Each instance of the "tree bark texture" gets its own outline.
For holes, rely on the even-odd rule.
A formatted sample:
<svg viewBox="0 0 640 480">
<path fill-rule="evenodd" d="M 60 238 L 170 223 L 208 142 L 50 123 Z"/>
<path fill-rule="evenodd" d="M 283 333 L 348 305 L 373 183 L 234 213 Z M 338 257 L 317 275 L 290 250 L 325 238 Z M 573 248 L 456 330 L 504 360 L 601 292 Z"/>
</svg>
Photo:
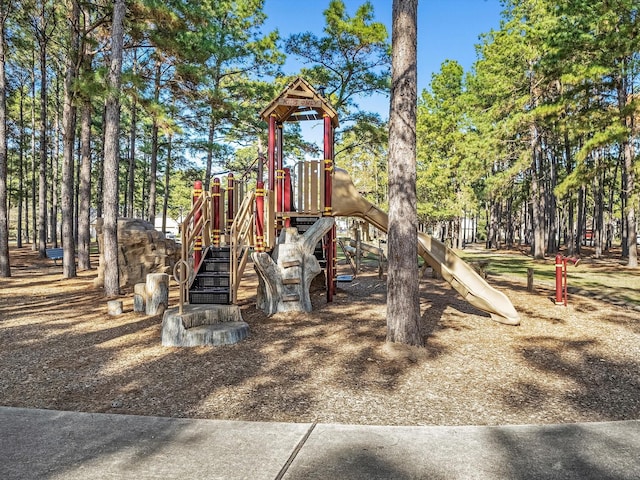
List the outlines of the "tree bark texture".
<svg viewBox="0 0 640 480">
<path fill-rule="evenodd" d="M 80 13 L 79 6 L 76 0 L 71 0 L 69 7 L 69 52 L 66 59 L 66 70 L 64 84 L 63 119 L 63 159 L 61 192 L 62 210 L 62 240 L 64 248 L 63 262 L 63 278 L 72 278 L 76 276 L 74 225 L 75 161 L 74 163 L 74 154 L 76 123 L 76 108 L 74 103 L 75 95 L 73 89 L 78 73 L 79 46 L 80 42 L 79 33 L 79 21 Z"/>
<path fill-rule="evenodd" d="M 158 114 L 157 112 L 153 114 L 152 127 L 152 136 L 151 140 L 152 144 L 151 151 L 150 174 L 148 213 L 148 221 L 155 226 L 156 208 L 156 190 L 158 146 L 159 124 Z M 159 102 L 161 74 L 161 62 L 158 58 L 156 61 L 154 87 L 154 101 L 157 106 Z"/>
<path fill-rule="evenodd" d="M 91 268 L 90 255 L 90 212 L 91 190 L 91 127 L 92 107 L 90 98 L 85 98 L 82 106 L 81 117 L 81 164 L 80 171 L 78 229 L 78 267 L 82 270 L 87 270 Z"/>
<path fill-rule="evenodd" d="M 417 0 L 393 0 L 392 53 L 392 75 L 389 136 L 389 205 L 387 307 L 387 341 L 422 346 L 423 340 L 420 330 L 420 322 L 417 255 L 416 151 L 417 69 Z"/>
<path fill-rule="evenodd" d="M 11 276 L 8 242 L 9 229 L 8 224 L 7 195 L 7 117 L 5 61 L 5 22 L 7 17 L 3 7 L 0 12 L 0 277 L 6 278 Z"/>
<path fill-rule="evenodd" d="M 40 103 L 39 144 L 39 173 L 38 206 L 38 250 L 40 258 L 45 258 L 46 254 L 47 238 L 47 178 L 46 174 L 47 166 L 47 61 L 47 43 L 46 32 L 44 31 L 45 19 L 45 6 L 43 1 L 40 22 L 41 20 L 42 30 L 38 36 L 40 51 L 39 64 L 40 62 Z"/>
<path fill-rule="evenodd" d="M 119 96 L 120 92 L 123 50 L 123 22 L 126 9 L 125 0 L 115 0 L 111 37 L 111 62 L 107 81 L 108 87 L 108 94 L 106 103 L 105 122 L 104 168 L 103 191 L 104 229 L 104 259 L 105 263 L 104 284 L 104 291 L 106 296 L 114 296 L 119 294 L 118 249 L 117 233 L 118 199 L 119 124 L 120 110 Z"/>
</svg>

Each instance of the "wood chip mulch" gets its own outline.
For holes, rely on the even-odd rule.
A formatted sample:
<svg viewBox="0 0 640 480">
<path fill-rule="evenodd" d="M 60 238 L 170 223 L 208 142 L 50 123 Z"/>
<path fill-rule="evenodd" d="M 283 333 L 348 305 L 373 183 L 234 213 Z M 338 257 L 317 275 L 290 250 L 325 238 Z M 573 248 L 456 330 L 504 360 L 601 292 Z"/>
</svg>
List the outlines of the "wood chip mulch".
<svg viewBox="0 0 640 480">
<path fill-rule="evenodd" d="M 520 282 L 492 276 L 489 283 L 508 294 L 523 319 L 519 327 L 501 325 L 465 302 L 443 281 L 424 277 L 420 284 L 422 323 L 426 349 L 385 344 L 385 279 L 379 279 L 374 269 L 339 287 L 334 303 L 326 304 L 324 291 L 313 291 L 314 312 L 277 315 L 268 318 L 254 308 L 256 278 L 248 265 L 240 299 L 244 319 L 250 324 L 250 338 L 236 345 L 221 347 L 165 348 L 160 345 L 161 316 L 149 317 L 132 312 L 132 294 L 122 295 L 125 313 L 114 318 L 107 314 L 107 300 L 92 284 L 96 271 L 79 272 L 78 279 L 62 280 L 62 266 L 40 259 L 28 248 L 12 249 L 12 278 L 0 280 L 0 404 L 5 406 L 129 414 L 235 420 L 395 425 L 486 425 L 623 420 L 640 418 L 640 316 L 637 311 L 581 296 L 572 295 L 568 307 L 556 307 L 552 301 L 552 292 L 540 285 L 530 294 Z"/>
</svg>

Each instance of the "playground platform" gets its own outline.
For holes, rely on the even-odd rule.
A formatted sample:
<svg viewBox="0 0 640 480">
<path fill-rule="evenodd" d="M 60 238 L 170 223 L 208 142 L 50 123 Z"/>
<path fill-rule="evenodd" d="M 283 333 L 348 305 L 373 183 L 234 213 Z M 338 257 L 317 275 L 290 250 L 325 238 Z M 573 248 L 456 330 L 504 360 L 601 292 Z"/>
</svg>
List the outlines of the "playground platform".
<svg viewBox="0 0 640 480">
<path fill-rule="evenodd" d="M 185 419 L 67 412 L 46 410 L 0 407 L 0 479 L 154 479 L 158 478 L 203 479 L 368 479 L 637 479 L 640 475 L 640 421 L 575 424 L 481 427 L 414 427 L 358 426 L 302 423 L 298 424 Z"/>
</svg>

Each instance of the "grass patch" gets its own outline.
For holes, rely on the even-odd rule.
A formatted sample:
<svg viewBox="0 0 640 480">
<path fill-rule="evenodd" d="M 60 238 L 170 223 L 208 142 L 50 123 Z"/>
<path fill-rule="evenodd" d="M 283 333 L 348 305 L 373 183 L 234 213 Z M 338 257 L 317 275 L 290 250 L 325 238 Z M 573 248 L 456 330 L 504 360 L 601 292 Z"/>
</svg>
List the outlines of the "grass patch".
<svg viewBox="0 0 640 480">
<path fill-rule="evenodd" d="M 568 266 L 568 285 L 586 291 L 594 296 L 601 295 L 605 297 L 624 300 L 640 306 L 640 270 L 625 267 L 618 258 L 604 258 L 596 259 L 584 256 L 576 267 L 569 261 Z M 555 256 L 540 260 L 536 260 L 520 252 L 492 251 L 466 251 L 457 251 L 459 256 L 469 263 L 478 262 L 489 262 L 486 271 L 489 276 L 493 275 L 518 278 L 526 281 L 528 268 L 533 268 L 534 274 L 534 284 L 541 282 L 552 287 L 555 285 Z"/>
</svg>

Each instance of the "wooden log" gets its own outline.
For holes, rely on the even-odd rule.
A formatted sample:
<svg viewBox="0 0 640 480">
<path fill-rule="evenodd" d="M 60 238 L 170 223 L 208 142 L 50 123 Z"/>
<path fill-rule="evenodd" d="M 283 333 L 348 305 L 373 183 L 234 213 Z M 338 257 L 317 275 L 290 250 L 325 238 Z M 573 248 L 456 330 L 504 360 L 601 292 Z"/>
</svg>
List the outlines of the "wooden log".
<svg viewBox="0 0 640 480">
<path fill-rule="evenodd" d="M 121 315 L 123 312 L 123 302 L 120 300 L 111 300 L 107 302 L 108 315 L 114 316 Z"/>
<path fill-rule="evenodd" d="M 164 273 L 153 273 L 147 275 L 146 282 L 146 302 L 145 313 L 148 315 L 155 315 L 162 314 L 168 307 L 168 295 L 169 275 Z"/>
<path fill-rule="evenodd" d="M 134 312 L 139 313 L 146 313 L 146 283 L 138 283 L 134 285 L 133 304 L 133 308 Z"/>
<path fill-rule="evenodd" d="M 527 271 L 527 291 L 529 292 L 533 292 L 533 291 L 534 272 L 533 268 L 528 268 Z"/>
</svg>

